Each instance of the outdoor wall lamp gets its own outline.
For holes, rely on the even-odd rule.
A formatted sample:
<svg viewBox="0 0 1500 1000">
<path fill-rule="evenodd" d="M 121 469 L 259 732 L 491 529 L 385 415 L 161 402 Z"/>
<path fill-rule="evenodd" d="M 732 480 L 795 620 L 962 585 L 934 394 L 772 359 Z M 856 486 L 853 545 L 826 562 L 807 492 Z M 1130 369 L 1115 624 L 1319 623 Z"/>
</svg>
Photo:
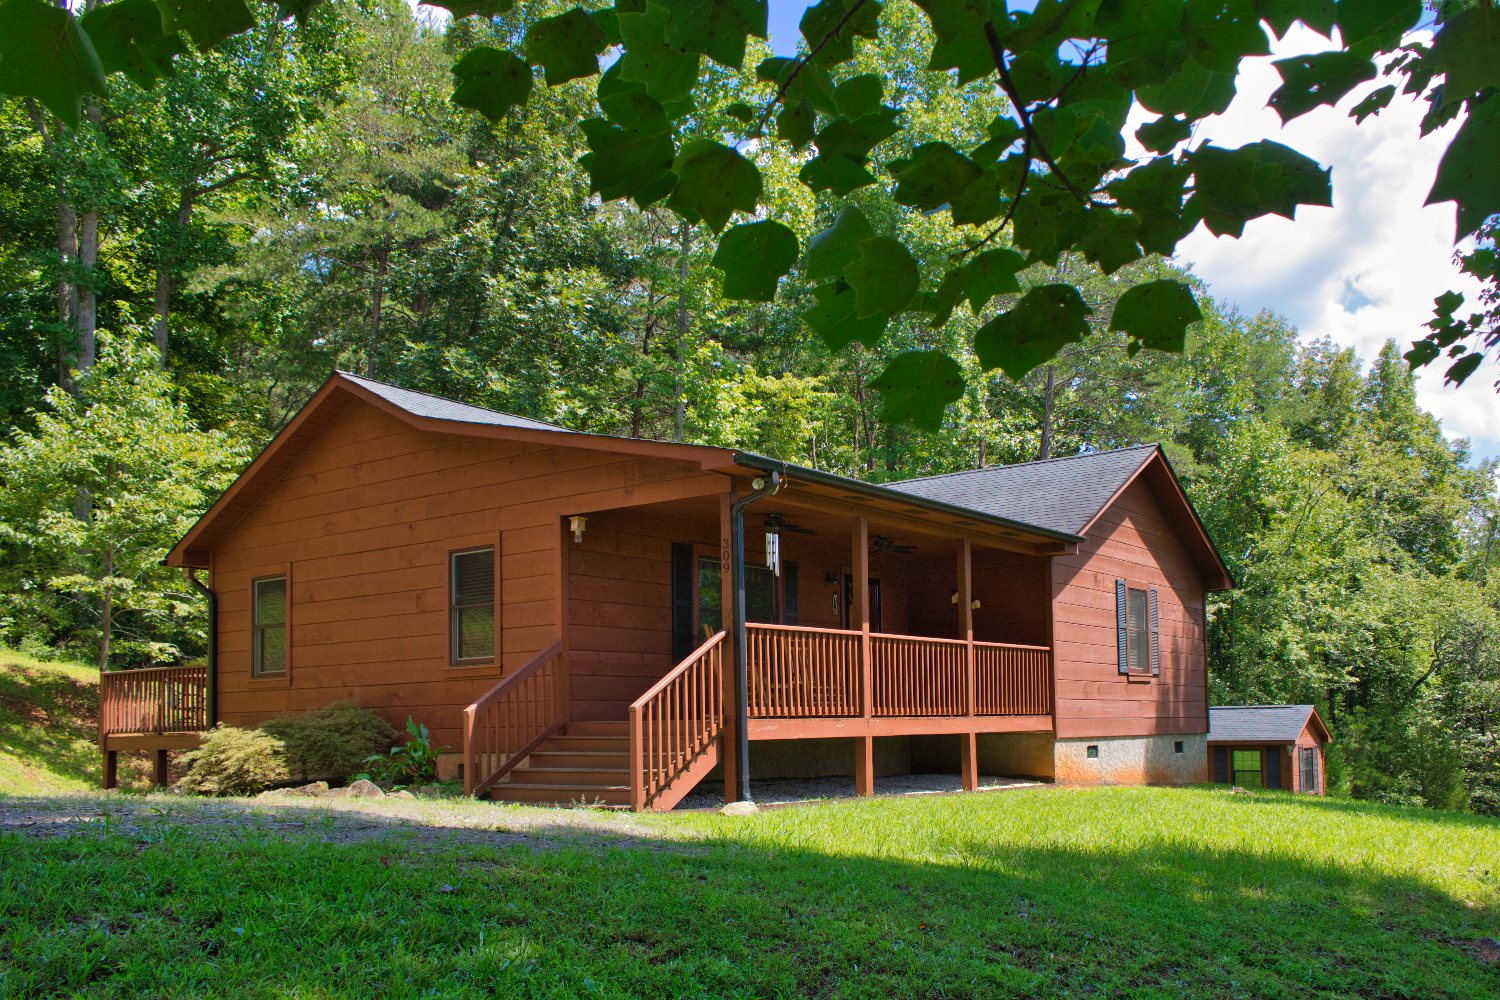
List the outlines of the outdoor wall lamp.
<svg viewBox="0 0 1500 1000">
<path fill-rule="evenodd" d="M 569 517 L 569 524 L 575 543 L 581 543 L 584 533 L 586 525 L 586 517 L 574 515 Z"/>
</svg>

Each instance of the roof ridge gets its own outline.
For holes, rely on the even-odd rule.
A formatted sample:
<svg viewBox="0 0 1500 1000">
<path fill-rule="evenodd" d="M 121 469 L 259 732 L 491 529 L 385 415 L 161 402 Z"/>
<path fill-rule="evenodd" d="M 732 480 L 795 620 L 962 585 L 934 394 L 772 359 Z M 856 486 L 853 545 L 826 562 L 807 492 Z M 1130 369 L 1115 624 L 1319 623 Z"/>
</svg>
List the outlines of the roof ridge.
<svg viewBox="0 0 1500 1000">
<path fill-rule="evenodd" d="M 571 431 L 569 429 L 545 420 L 507 411 L 502 411 L 422 390 L 414 389 L 355 373 L 334 369 L 337 374 L 358 381 L 367 382 L 404 392 L 422 396 L 442 402 L 463 406 L 502 416 L 543 424 L 561 431 Z"/>
<path fill-rule="evenodd" d="M 1155 449 L 1161 447 L 1156 443 L 1143 443 L 1117 448 L 1096 450 L 1070 455 L 978 468 L 891 481 L 883 485 L 891 486 L 993 471 L 999 469 L 1010 469 L 1069 461 L 1142 449 Z"/>
<path fill-rule="evenodd" d="M 1210 706 L 1211 710 L 1236 709 L 1271 709 L 1294 708 L 1311 708 L 1316 707 L 1309 703 L 1279 703 L 1274 704 L 1234 705 L 1218 705 Z"/>
</svg>

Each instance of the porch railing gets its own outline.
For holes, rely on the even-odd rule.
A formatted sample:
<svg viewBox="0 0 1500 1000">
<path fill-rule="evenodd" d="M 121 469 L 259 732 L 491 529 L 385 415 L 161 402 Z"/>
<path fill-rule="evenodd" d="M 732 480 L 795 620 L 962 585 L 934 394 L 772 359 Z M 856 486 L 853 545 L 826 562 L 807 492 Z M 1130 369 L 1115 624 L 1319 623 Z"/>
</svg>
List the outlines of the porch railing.
<svg viewBox="0 0 1500 1000">
<path fill-rule="evenodd" d="M 860 718 L 862 696 L 861 635 L 859 631 L 763 624 L 747 625 L 748 708 L 751 719 Z M 963 640 L 871 633 L 871 712 L 874 717 L 964 717 L 970 713 L 968 646 Z M 974 649 L 973 714 L 977 716 L 1047 715 L 1051 711 L 1051 650 L 1047 647 L 975 641 Z"/>
<path fill-rule="evenodd" d="M 204 664 L 101 672 L 100 678 L 100 728 L 103 735 L 146 735 L 200 732 L 207 728 L 207 668 Z"/>
<path fill-rule="evenodd" d="M 723 654 L 725 633 L 718 632 L 628 707 L 631 807 L 638 812 L 650 806 L 674 781 L 715 749 L 724 725 L 723 690 Z"/>
<path fill-rule="evenodd" d="M 477 794 L 497 782 L 549 737 L 561 729 L 565 720 L 562 643 L 558 641 L 542 651 L 464 710 L 464 778 L 466 795 Z"/>
</svg>

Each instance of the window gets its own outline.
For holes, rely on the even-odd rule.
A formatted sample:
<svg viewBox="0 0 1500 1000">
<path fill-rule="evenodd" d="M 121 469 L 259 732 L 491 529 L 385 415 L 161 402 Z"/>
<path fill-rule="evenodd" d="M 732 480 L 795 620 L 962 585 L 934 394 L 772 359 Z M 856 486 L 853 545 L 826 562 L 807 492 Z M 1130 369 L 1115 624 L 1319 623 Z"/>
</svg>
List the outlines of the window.
<svg viewBox="0 0 1500 1000">
<path fill-rule="evenodd" d="M 1098 745 L 1087 745 L 1086 750 L 1086 757 L 1089 759 L 1098 759 L 1099 755 L 1099 749 Z"/>
<path fill-rule="evenodd" d="M 287 663 L 287 580 L 284 575 L 253 581 L 253 596 L 252 675 L 257 677 L 285 675 Z"/>
<path fill-rule="evenodd" d="M 1174 741 L 1174 754 L 1180 754 L 1184 753 L 1184 741 Z"/>
<path fill-rule="evenodd" d="M 1143 588 L 1129 587 L 1124 579 L 1117 579 L 1116 584 L 1118 665 L 1119 673 L 1134 675 L 1153 675 L 1159 673 L 1159 639 L 1157 627 L 1157 592 L 1155 588 Z"/>
<path fill-rule="evenodd" d="M 1232 752 L 1232 784 L 1247 788 L 1262 788 L 1264 783 L 1262 775 L 1263 763 L 1263 752 L 1259 750 L 1237 750 Z"/>
<path fill-rule="evenodd" d="M 699 642 L 722 628 L 723 588 L 721 565 L 717 558 L 702 557 L 697 560 L 697 575 L 696 579 L 698 636 Z M 746 621 L 753 623 L 777 623 L 776 576 L 768 567 L 746 565 L 745 569 L 746 601 Z"/>
<path fill-rule="evenodd" d="M 1314 747 L 1305 747 L 1299 749 L 1301 773 L 1301 791 L 1313 793 L 1318 792 L 1318 750 Z"/>
<path fill-rule="evenodd" d="M 454 664 L 489 662 L 495 657 L 495 551 L 493 547 L 453 553 L 450 557 L 450 629 L 451 657 Z"/>
</svg>

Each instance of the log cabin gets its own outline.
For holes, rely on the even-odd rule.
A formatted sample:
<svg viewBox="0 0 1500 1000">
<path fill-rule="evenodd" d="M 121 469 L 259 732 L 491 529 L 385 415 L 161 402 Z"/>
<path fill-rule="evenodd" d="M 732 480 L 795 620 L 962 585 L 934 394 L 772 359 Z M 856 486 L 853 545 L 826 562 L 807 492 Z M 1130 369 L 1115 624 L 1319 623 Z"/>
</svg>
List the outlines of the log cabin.
<svg viewBox="0 0 1500 1000">
<path fill-rule="evenodd" d="M 1208 719 L 1204 596 L 1233 582 L 1160 448 L 1148 445 L 876 485 L 732 449 L 585 433 L 336 372 L 168 554 L 210 599 L 211 643 L 207 665 L 104 674 L 101 733 L 107 785 L 119 750 L 165 750 L 191 746 L 215 723 L 243 726 L 352 697 L 398 726 L 414 716 L 447 748 L 442 771 L 472 793 L 506 801 L 593 803 L 668 810 L 703 780 L 722 780 L 726 801 L 746 798 L 759 778 L 850 774 L 858 794 L 873 794 L 881 775 L 952 768 L 972 790 L 981 772 L 1075 783 L 1182 783 L 1206 780 Z"/>
</svg>

